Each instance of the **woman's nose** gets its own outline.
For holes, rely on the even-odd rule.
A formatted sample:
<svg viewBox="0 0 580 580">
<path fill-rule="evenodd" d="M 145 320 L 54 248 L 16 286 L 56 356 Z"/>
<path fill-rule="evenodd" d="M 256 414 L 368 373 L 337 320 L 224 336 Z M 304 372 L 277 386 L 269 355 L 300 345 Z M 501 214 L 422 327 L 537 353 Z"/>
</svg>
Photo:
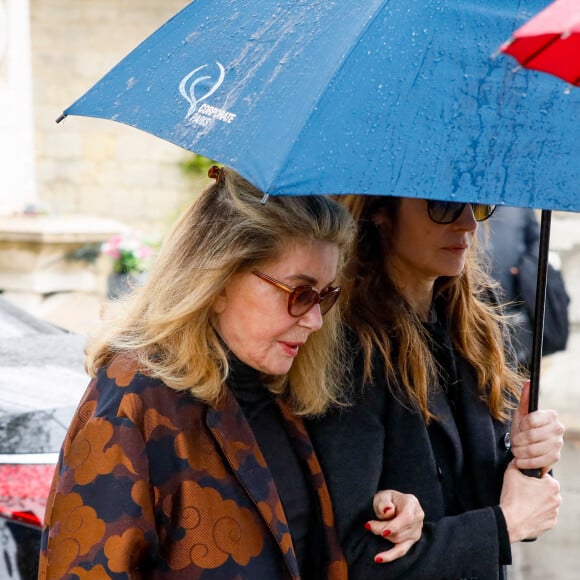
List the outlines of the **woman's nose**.
<svg viewBox="0 0 580 580">
<path fill-rule="evenodd" d="M 474 215 L 472 204 L 467 203 L 459 217 L 454 223 L 460 228 L 467 231 L 475 231 L 477 227 L 477 222 Z"/>
<path fill-rule="evenodd" d="M 311 329 L 313 331 L 319 330 L 323 324 L 323 317 L 320 308 L 320 304 L 316 304 L 305 313 L 301 316 L 299 320 L 299 324 L 304 327 Z"/>
</svg>

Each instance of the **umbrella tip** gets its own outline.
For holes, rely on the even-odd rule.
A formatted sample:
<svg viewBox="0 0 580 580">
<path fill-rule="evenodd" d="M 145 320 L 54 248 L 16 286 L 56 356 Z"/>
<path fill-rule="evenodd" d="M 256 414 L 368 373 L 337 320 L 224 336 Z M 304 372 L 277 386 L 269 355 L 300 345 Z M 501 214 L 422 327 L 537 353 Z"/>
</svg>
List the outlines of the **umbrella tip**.
<svg viewBox="0 0 580 580">
<path fill-rule="evenodd" d="M 513 43 L 515 39 L 513 37 L 508 40 L 502 43 L 496 50 L 492 55 L 493 60 L 494 59 L 501 55 L 501 54 L 506 52 Z"/>
<path fill-rule="evenodd" d="M 267 193 L 265 193 L 260 202 L 263 205 L 265 205 L 268 200 L 269 196 L 269 194 Z"/>
<path fill-rule="evenodd" d="M 62 112 L 56 120 L 57 125 L 59 123 L 66 118 L 66 115 L 63 113 Z"/>
</svg>

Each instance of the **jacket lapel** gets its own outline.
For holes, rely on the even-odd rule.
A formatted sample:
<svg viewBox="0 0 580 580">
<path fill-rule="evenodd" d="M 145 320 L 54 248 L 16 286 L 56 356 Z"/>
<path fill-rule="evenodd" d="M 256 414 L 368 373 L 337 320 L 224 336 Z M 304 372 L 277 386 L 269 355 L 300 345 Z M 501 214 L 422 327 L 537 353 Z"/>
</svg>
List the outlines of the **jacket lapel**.
<svg viewBox="0 0 580 580">
<path fill-rule="evenodd" d="M 316 494 L 322 522 L 327 570 L 326 580 L 346 580 L 348 576 L 346 561 L 343 556 L 336 531 L 333 510 L 329 491 L 326 484 L 320 464 L 316 455 L 308 433 L 301 418 L 295 416 L 282 399 L 277 399 L 278 404 L 285 422 L 287 430 L 299 457 L 307 467 L 309 481 Z"/>
<path fill-rule="evenodd" d="M 464 452 L 459 432 L 452 412 L 448 402 L 447 397 L 439 386 L 438 388 L 429 394 L 429 408 L 436 418 L 435 421 L 438 427 L 450 441 L 452 446 L 454 459 L 453 464 L 453 469 L 456 476 L 460 475 L 464 460 Z"/>
<path fill-rule="evenodd" d="M 253 502 L 280 547 L 286 564 L 293 578 L 299 578 L 298 566 L 286 517 L 272 477 L 249 424 L 235 398 L 228 390 L 216 408 L 209 408 L 206 417 L 206 423 L 223 453 L 235 476 Z M 268 490 L 266 494 L 261 490 Z"/>
<path fill-rule="evenodd" d="M 255 504 L 265 522 L 278 543 L 287 566 L 293 578 L 299 578 L 298 566 L 286 517 L 272 477 L 249 424 L 233 395 L 228 391 L 217 407 L 208 409 L 206 423 L 239 482 Z M 294 415 L 283 401 L 277 400 L 287 430 L 299 457 L 307 467 L 307 477 L 316 493 L 319 505 L 323 527 L 327 569 L 326 580 L 347 580 L 347 566 L 341 550 L 335 528 L 333 511 L 329 492 L 311 442 L 302 420 Z M 268 497 L 263 497 L 257 490 L 268 489 Z"/>
<path fill-rule="evenodd" d="M 492 502 L 496 502 L 499 492 L 500 484 L 497 478 L 497 463 L 500 450 L 499 444 L 503 434 L 509 430 L 509 426 L 494 422 L 490 415 L 487 406 L 478 396 L 472 371 L 462 360 L 458 360 L 458 365 L 461 369 L 461 374 L 465 379 L 465 385 L 461 390 L 458 403 L 460 412 L 469 426 L 464 437 L 464 451 L 470 476 L 471 487 L 478 505 L 488 505 Z"/>
<path fill-rule="evenodd" d="M 449 333 L 447 327 L 444 304 L 437 300 L 432 309 L 431 315 L 432 319 L 427 328 L 431 338 L 433 352 L 438 365 L 440 365 L 440 373 L 436 387 L 430 391 L 428 404 L 430 410 L 435 416 L 435 423 L 449 440 L 453 451 L 452 469 L 456 478 L 460 478 L 463 467 L 463 447 L 460 434 L 447 396 L 441 383 L 442 378 L 447 389 L 458 380 L 459 376 L 457 372 L 456 363 Z"/>
</svg>

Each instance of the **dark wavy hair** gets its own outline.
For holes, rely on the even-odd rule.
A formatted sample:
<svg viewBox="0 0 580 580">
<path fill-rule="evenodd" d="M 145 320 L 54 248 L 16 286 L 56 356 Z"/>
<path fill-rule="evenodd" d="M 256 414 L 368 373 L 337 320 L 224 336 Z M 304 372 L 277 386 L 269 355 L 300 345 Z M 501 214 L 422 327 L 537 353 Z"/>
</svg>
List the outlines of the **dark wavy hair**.
<svg viewBox="0 0 580 580">
<path fill-rule="evenodd" d="M 365 364 L 365 380 L 372 380 L 372 355 L 378 351 L 384 360 L 384 370 L 389 387 L 412 408 L 420 409 L 427 422 L 433 418 L 428 408 L 429 389 L 437 380 L 437 365 L 429 344 L 429 338 L 422 322 L 387 274 L 385 265 L 390 258 L 391 240 L 397 224 L 401 198 L 380 196 L 351 195 L 338 198 L 355 219 L 358 229 L 356 247 L 346 268 L 346 282 L 342 304 L 345 323 L 358 335 L 363 348 Z M 481 265 L 476 239 L 469 252 L 463 272 L 457 276 L 438 278 L 433 297 L 444 302 L 454 348 L 475 370 L 480 398 L 485 401 L 493 417 L 503 420 L 508 418 L 524 379 L 516 372 L 507 343 L 507 320 L 492 297 L 495 284 L 488 276 Z M 384 221 L 379 228 L 372 219 L 379 210 Z"/>
</svg>

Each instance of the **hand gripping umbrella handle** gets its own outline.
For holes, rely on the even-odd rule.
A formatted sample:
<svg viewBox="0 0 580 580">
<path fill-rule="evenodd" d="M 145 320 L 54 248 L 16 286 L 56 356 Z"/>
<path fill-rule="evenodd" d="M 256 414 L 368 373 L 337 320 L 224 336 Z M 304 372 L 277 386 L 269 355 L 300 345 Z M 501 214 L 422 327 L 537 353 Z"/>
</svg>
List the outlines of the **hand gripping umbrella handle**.
<svg viewBox="0 0 580 580">
<path fill-rule="evenodd" d="M 522 469 L 521 472 L 527 476 L 530 477 L 541 478 L 541 469 L 537 468 L 535 469 Z"/>
</svg>

